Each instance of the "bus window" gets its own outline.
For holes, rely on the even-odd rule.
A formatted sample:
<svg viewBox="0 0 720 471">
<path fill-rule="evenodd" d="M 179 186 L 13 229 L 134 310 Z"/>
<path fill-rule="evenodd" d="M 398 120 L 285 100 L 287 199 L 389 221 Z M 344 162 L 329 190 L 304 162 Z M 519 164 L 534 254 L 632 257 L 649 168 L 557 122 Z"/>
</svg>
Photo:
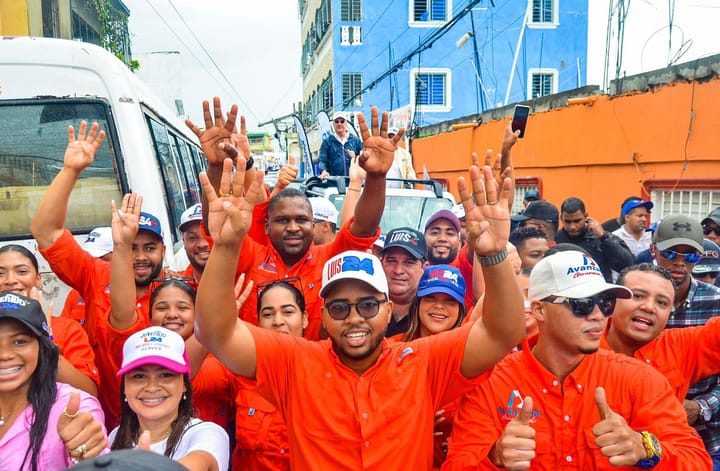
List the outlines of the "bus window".
<svg viewBox="0 0 720 471">
<path fill-rule="evenodd" d="M 62 168 L 68 133 L 68 125 L 74 125 L 77 134 L 80 121 L 97 122 L 106 133 L 105 141 L 97 153 L 93 164 L 83 172 L 70 197 L 66 227 L 75 232 L 86 231 L 98 226 L 109 226 L 111 219 L 110 200 L 122 200 L 122 187 L 117 170 L 112 142 L 117 142 L 117 135 L 105 101 L 93 99 L 0 100 L 0 187 L 0 240 L 16 240 L 29 237 L 29 225 L 39 203 L 53 179 Z"/>
<path fill-rule="evenodd" d="M 176 155 L 181 166 L 179 170 L 184 179 L 183 183 L 186 208 L 199 202 L 201 197 L 199 180 L 193 164 L 190 159 L 190 155 L 187 144 L 183 139 L 172 133 L 171 138 Z"/>
<path fill-rule="evenodd" d="M 180 234 L 177 227 L 180 223 L 180 219 L 182 214 L 185 209 L 184 198 L 184 189 L 178 172 L 179 164 L 176 160 L 171 148 L 170 139 L 166 127 L 161 123 L 148 116 L 147 117 L 162 175 L 166 197 L 169 207 L 172 227 L 170 231 L 173 235 L 174 242 L 181 239 Z"/>
</svg>

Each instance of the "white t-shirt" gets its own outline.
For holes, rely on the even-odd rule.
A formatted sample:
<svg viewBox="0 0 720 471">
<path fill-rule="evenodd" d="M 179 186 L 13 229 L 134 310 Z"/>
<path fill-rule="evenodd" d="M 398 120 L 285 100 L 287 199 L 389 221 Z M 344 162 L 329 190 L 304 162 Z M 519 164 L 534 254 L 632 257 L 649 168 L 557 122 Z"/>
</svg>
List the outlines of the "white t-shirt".
<svg viewBox="0 0 720 471">
<path fill-rule="evenodd" d="M 205 422 L 199 419 L 195 418 L 188 423 L 182 436 L 173 454 L 170 458 L 174 460 L 178 460 L 184 457 L 193 451 L 204 451 L 215 457 L 219 471 L 227 471 L 229 463 L 229 439 L 227 434 L 223 428 L 212 422 Z M 151 445 L 151 450 L 157 454 L 164 455 L 167 443 L 167 438 Z M 108 439 L 109 443 L 113 442 L 117 433 L 117 426 L 109 435 Z"/>
</svg>

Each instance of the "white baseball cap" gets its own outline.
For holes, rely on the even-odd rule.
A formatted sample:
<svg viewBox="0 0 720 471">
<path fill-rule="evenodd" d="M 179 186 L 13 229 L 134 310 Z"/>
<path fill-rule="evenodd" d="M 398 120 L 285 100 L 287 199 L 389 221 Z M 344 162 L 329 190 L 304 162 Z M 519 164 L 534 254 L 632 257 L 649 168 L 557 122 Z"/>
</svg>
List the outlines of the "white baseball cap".
<svg viewBox="0 0 720 471">
<path fill-rule="evenodd" d="M 183 212 L 181 216 L 180 223 L 178 229 L 182 232 L 187 229 L 187 227 L 190 223 L 198 221 L 198 222 L 202 222 L 202 205 L 199 203 L 192 206 Z"/>
<path fill-rule="evenodd" d="M 619 285 L 607 283 L 597 263 L 587 254 L 577 251 L 561 251 L 547 257 L 536 264 L 531 273 L 529 282 L 528 299 L 533 300 L 542 300 L 550 296 L 559 296 L 571 298 L 584 298 L 607 292 L 615 295 L 619 298 L 630 298 L 633 294 L 628 288 Z"/>
<path fill-rule="evenodd" d="M 121 367 L 116 376 L 121 376 L 134 369 L 146 365 L 157 365 L 177 373 L 190 373 L 190 368 L 183 338 L 175 332 L 162 327 L 150 327 L 134 333 L 128 337 L 123 346 L 123 355 Z"/>
<path fill-rule="evenodd" d="M 328 260 L 323 267 L 322 278 L 322 287 L 319 295 L 324 298 L 332 285 L 341 280 L 348 279 L 361 281 L 367 284 L 379 292 L 384 293 L 387 297 L 389 293 L 387 279 L 379 259 L 375 256 L 366 252 L 354 251 L 346 251 Z"/>
<path fill-rule="evenodd" d="M 451 208 L 451 212 L 458 218 L 458 220 L 465 218 L 465 212 L 464 207 L 462 203 L 458 203 Z"/>
<path fill-rule="evenodd" d="M 330 222 L 336 224 L 338 223 L 338 219 L 339 213 L 334 204 L 325 198 L 319 197 L 309 197 L 313 212 L 313 219 Z"/>
<path fill-rule="evenodd" d="M 82 244 L 82 248 L 94 257 L 99 258 L 113 252 L 113 243 L 111 227 L 103 226 L 105 227 L 98 227 L 91 230 Z"/>
</svg>

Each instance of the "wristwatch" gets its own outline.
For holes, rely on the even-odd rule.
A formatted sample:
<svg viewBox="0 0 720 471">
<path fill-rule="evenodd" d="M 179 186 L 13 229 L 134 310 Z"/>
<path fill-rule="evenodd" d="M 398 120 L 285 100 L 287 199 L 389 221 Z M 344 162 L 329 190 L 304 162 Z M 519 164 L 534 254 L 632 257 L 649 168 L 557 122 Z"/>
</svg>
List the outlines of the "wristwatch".
<svg viewBox="0 0 720 471">
<path fill-rule="evenodd" d="M 642 441 L 647 454 L 646 458 L 642 459 L 636 463 L 636 467 L 643 469 L 653 469 L 660 461 L 662 457 L 662 449 L 660 444 L 655 435 L 647 431 L 641 431 Z"/>
<path fill-rule="evenodd" d="M 478 260 L 482 266 L 491 266 L 499 264 L 507 258 L 508 254 L 507 248 L 503 248 L 503 250 L 497 253 L 490 256 L 483 256 L 477 255 Z"/>
<path fill-rule="evenodd" d="M 695 400 L 698 404 L 700 408 L 699 416 L 706 422 L 710 421 L 712 417 L 712 411 L 706 401 L 701 399 L 695 399 Z"/>
<path fill-rule="evenodd" d="M 251 169 L 252 168 L 254 164 L 254 160 L 252 156 L 249 156 L 246 160 L 246 171 Z"/>
</svg>

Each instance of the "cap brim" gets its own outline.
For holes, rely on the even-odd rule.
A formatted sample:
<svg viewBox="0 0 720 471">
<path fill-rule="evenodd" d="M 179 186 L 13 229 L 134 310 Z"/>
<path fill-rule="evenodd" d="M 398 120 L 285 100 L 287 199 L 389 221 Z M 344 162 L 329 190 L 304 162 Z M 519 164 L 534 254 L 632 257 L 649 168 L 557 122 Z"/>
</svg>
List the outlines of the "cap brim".
<svg viewBox="0 0 720 471">
<path fill-rule="evenodd" d="M 421 254 L 419 250 L 399 244 L 394 244 L 390 243 L 383 246 L 383 248 L 380 253 L 383 254 L 388 250 L 392 248 L 399 248 L 403 249 L 409 253 L 414 257 L 418 259 L 424 260 L 426 258 L 426 254 Z"/>
<path fill-rule="evenodd" d="M 675 246 L 683 245 L 687 245 L 692 247 L 696 249 L 700 252 L 704 251 L 703 245 L 694 240 L 686 238 L 672 238 L 660 242 L 654 243 L 658 250 L 665 250 Z"/>
<path fill-rule="evenodd" d="M 571 287 L 571 288 L 553 293 L 555 296 L 559 296 L 571 298 L 580 298 L 594 296 L 603 293 L 614 295 L 618 298 L 623 299 L 627 299 L 632 297 L 632 291 L 629 289 L 623 286 L 607 283 L 587 283 Z"/>
<path fill-rule="evenodd" d="M 189 368 L 187 364 L 182 364 L 161 356 L 143 356 L 125 366 L 119 370 L 116 375 L 121 376 L 134 369 L 148 365 L 156 365 L 162 367 L 179 374 L 189 373 Z"/>
<path fill-rule="evenodd" d="M 108 254 L 112 252 L 112 251 L 103 250 L 98 248 L 90 247 L 92 248 L 84 248 L 85 251 L 91 255 L 96 258 L 99 258 Z"/>
<path fill-rule="evenodd" d="M 184 232 L 188 227 L 189 226 L 194 223 L 202 223 L 202 219 L 194 219 L 196 220 L 192 220 L 186 221 L 178 226 L 178 228 L 180 232 Z M 148 230 L 146 231 L 151 232 L 155 233 L 153 231 Z"/>
<path fill-rule="evenodd" d="M 138 230 L 138 232 L 143 231 L 149 233 L 153 235 L 160 240 L 162 240 L 163 239 L 161 235 L 154 231 L 153 230 L 140 227 Z"/>
<path fill-rule="evenodd" d="M 530 219 L 532 219 L 531 218 L 522 214 L 519 214 L 511 216 L 511 220 L 514 221 L 524 221 Z"/>
<path fill-rule="evenodd" d="M 701 225 L 706 225 L 708 221 L 709 222 L 713 222 L 718 225 L 720 226 L 720 218 L 719 218 L 711 216 L 705 218 L 701 221 Z"/>
<path fill-rule="evenodd" d="M 449 296 L 453 299 L 460 304 L 464 304 L 464 298 L 460 297 L 459 293 L 456 292 L 449 288 L 445 287 L 440 287 L 436 286 L 423 289 L 418 289 L 417 293 L 417 297 L 420 298 L 433 294 L 441 293 Z"/>
<path fill-rule="evenodd" d="M 710 261 L 712 262 L 704 261 L 700 261 L 692 270 L 692 274 L 702 274 L 712 272 L 720 271 L 720 261 Z"/>
</svg>

